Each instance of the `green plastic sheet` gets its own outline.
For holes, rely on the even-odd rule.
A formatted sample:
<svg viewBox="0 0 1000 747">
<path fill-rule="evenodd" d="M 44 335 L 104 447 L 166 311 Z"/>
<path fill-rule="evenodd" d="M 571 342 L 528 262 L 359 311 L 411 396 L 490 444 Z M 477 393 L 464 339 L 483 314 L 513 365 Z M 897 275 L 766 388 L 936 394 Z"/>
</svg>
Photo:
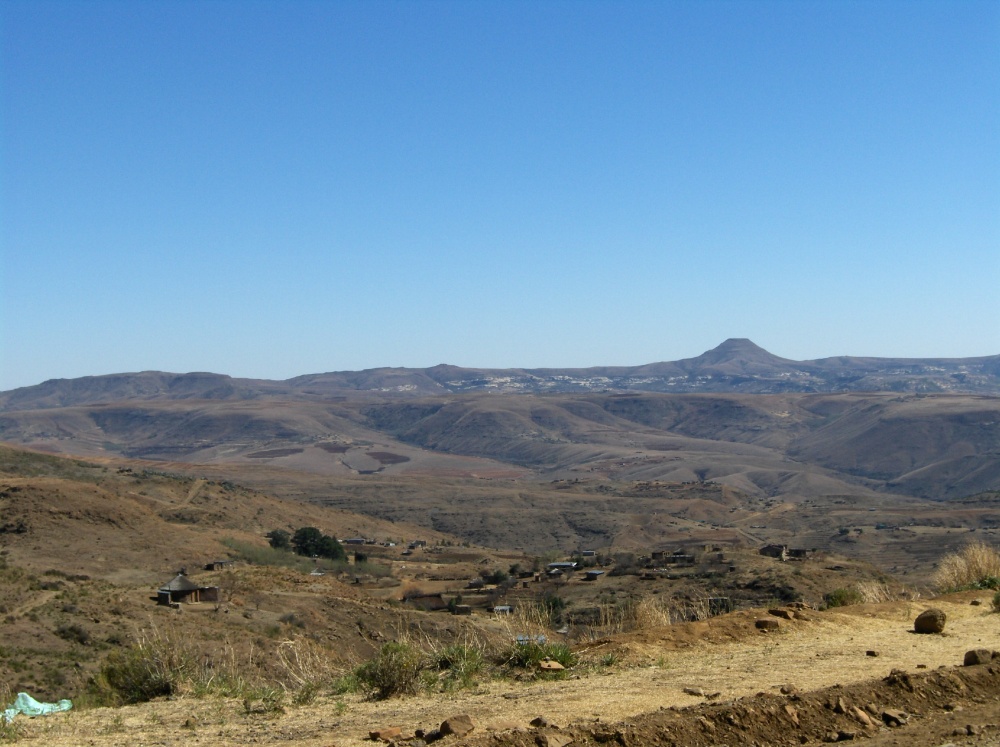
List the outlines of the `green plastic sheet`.
<svg viewBox="0 0 1000 747">
<path fill-rule="evenodd" d="M 67 699 L 61 700 L 57 703 L 43 703 L 36 700 L 26 693 L 20 692 L 16 697 L 14 702 L 3 711 L 2 719 L 8 723 L 19 714 L 30 716 L 40 716 L 70 710 L 73 703 Z"/>
</svg>

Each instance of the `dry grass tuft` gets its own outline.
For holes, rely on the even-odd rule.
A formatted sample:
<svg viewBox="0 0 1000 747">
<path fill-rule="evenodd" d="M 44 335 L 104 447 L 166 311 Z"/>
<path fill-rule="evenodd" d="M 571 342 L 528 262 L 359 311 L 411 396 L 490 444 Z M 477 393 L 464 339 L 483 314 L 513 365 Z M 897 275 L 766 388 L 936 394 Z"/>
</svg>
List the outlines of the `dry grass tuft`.
<svg viewBox="0 0 1000 747">
<path fill-rule="evenodd" d="M 1000 551 L 985 542 L 979 541 L 968 544 L 956 553 L 948 554 L 942 558 L 934 578 L 935 585 L 942 591 L 952 591 L 977 588 L 1000 588 Z"/>
</svg>

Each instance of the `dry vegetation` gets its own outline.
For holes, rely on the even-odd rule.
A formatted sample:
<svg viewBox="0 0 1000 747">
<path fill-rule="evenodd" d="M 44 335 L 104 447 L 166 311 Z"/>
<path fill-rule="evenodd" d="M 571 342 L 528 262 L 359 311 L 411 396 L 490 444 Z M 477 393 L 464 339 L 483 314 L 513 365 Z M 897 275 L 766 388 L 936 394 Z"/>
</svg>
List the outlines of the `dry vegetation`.
<svg viewBox="0 0 1000 747">
<path fill-rule="evenodd" d="M 951 591 L 974 588 L 1000 590 L 1000 551 L 996 547 L 980 541 L 970 543 L 957 552 L 948 554 L 942 558 L 934 580 L 938 588 L 945 591 Z"/>
</svg>

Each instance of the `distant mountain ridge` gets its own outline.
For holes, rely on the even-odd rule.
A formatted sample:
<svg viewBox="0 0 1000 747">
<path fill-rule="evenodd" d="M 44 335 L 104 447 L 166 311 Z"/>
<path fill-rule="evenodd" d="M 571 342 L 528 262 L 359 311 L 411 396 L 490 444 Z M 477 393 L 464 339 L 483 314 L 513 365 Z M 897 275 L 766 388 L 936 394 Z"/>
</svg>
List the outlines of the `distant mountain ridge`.
<svg viewBox="0 0 1000 747">
<path fill-rule="evenodd" d="M 520 393 L 626 392 L 699 393 L 766 393 L 880 391 L 1000 395 L 1000 355 L 970 358 L 901 359 L 891 358 L 835 357 L 799 362 L 776 356 L 744 338 L 733 338 L 694 358 L 629 367 L 595 367 L 580 369 L 479 369 L 440 365 L 429 368 L 386 368 L 304 375 L 283 381 L 240 379 L 221 374 L 145 372 L 50 380 L 38 385 L 0 392 L 0 411 L 33 410 L 126 401 L 185 400 L 250 400 L 266 398 L 317 400 L 373 394 L 381 396 L 434 395 L 471 392 Z"/>
</svg>

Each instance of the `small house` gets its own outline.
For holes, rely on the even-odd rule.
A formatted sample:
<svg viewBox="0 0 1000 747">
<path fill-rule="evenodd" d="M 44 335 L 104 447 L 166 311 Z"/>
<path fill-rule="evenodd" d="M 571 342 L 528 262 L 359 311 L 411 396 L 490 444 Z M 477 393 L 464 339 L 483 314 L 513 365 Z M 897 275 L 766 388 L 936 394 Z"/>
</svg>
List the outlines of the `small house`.
<svg viewBox="0 0 1000 747">
<path fill-rule="evenodd" d="M 218 602 L 220 598 L 219 593 L 219 587 L 200 586 L 192 581 L 183 573 L 178 573 L 176 577 L 157 590 L 157 603 L 161 605 L 170 606 L 180 603 Z"/>
<path fill-rule="evenodd" d="M 762 555 L 775 558 L 783 561 L 787 560 L 788 555 L 786 546 L 779 544 L 771 544 L 763 546 L 759 551 L 759 554 Z"/>
</svg>

